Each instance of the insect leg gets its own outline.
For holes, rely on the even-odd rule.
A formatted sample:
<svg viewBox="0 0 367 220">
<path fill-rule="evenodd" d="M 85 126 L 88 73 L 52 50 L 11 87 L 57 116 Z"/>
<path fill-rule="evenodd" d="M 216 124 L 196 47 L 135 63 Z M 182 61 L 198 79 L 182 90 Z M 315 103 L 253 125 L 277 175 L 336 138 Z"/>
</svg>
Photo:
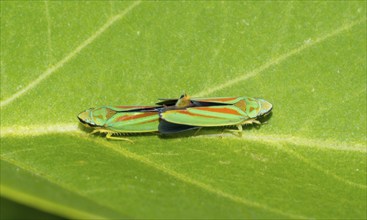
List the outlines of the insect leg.
<svg viewBox="0 0 367 220">
<path fill-rule="evenodd" d="M 261 122 L 255 119 L 249 119 L 247 120 L 242 123 L 243 125 L 246 124 L 256 124 L 261 125 Z"/>
<path fill-rule="evenodd" d="M 127 138 L 112 136 L 113 133 L 112 132 L 108 132 L 106 135 L 106 139 L 111 140 L 122 140 L 127 141 L 129 142 L 134 143 L 133 141 Z"/>
<path fill-rule="evenodd" d="M 242 137 L 242 133 L 243 129 L 242 128 L 242 124 L 239 124 L 235 126 L 239 129 L 238 130 L 232 129 L 225 129 L 225 131 L 228 131 L 233 133 L 237 136 Z"/>
<path fill-rule="evenodd" d="M 195 132 L 193 136 L 196 136 L 202 128 L 203 127 L 199 127 L 196 132 Z"/>
<path fill-rule="evenodd" d="M 96 129 L 92 131 L 87 135 L 89 135 L 91 136 L 99 132 L 102 132 L 98 129 Z"/>
<path fill-rule="evenodd" d="M 243 129 L 241 124 L 239 124 L 238 126 L 237 124 L 238 132 L 239 137 L 242 137 Z"/>
</svg>

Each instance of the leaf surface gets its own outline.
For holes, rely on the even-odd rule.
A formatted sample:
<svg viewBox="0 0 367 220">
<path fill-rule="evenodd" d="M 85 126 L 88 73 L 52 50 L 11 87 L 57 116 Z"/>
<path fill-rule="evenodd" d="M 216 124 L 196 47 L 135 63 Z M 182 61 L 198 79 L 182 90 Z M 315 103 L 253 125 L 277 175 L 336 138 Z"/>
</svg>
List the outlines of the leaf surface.
<svg viewBox="0 0 367 220">
<path fill-rule="evenodd" d="M 67 218 L 317 218 L 366 218 L 366 165 L 366 114 L 366 6 L 363 1 L 343 2 L 74 2 L 1 2 L 2 15 L 1 30 L 1 196 Z M 178 98 L 182 92 L 201 97 L 222 97 L 239 96 L 262 97 L 274 105 L 273 113 L 268 122 L 260 127 L 246 126 L 241 138 L 217 129 L 204 129 L 197 134 L 162 137 L 155 135 L 134 135 L 129 137 L 134 143 L 109 141 L 100 136 L 90 135 L 78 125 L 77 114 L 87 108 L 108 105 L 153 105 L 158 98 Z"/>
</svg>

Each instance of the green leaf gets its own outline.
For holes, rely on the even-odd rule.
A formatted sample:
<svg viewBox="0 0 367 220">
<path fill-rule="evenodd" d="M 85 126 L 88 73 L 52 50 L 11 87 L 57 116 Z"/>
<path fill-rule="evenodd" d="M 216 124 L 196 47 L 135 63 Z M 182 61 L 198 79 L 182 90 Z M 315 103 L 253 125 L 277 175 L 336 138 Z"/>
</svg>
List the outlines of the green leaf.
<svg viewBox="0 0 367 220">
<path fill-rule="evenodd" d="M 0 208 L 1 210 L 0 215 L 1 219 L 13 220 L 24 219 L 31 219 L 38 220 L 42 219 L 55 220 L 60 220 L 65 219 L 45 212 L 43 212 L 37 209 L 32 208 L 28 206 L 22 205 L 13 201 L 0 197 Z"/>
<path fill-rule="evenodd" d="M 366 6 L 364 1 L 311 2 L 42 2 L 19 2 L 1 1 L 1 196 L 66 218 L 319 218 L 366 219 L 367 167 L 366 156 L 367 112 L 366 105 Z M 78 125 L 76 115 L 84 109 L 105 105 L 151 105 L 159 98 L 176 98 L 184 91 L 194 96 L 242 96 L 263 97 L 275 106 L 268 123 L 258 127 L 246 126 L 241 138 L 224 132 L 220 129 L 204 129 L 197 134 L 182 135 L 166 138 L 152 134 L 128 137 L 135 143 L 108 141 L 102 136 L 90 135 Z"/>
</svg>

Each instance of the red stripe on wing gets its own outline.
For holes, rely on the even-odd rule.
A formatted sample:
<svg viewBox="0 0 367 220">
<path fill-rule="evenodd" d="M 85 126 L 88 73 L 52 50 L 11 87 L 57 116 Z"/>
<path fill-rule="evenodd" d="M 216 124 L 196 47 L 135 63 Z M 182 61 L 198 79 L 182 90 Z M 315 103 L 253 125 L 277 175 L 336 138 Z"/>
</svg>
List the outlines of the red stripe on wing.
<svg viewBox="0 0 367 220">
<path fill-rule="evenodd" d="M 157 118 L 151 120 L 145 121 L 144 121 L 138 124 L 144 124 L 154 122 L 160 120 Z"/>
<path fill-rule="evenodd" d="M 116 119 L 117 123 L 119 121 L 123 121 L 136 119 L 150 116 L 158 114 L 157 112 L 145 112 L 147 113 L 142 113 L 135 115 L 130 115 L 122 116 Z"/>
<path fill-rule="evenodd" d="M 195 109 L 201 110 L 213 112 L 223 113 L 228 114 L 236 115 L 240 115 L 242 114 L 237 111 L 232 109 L 226 108 L 218 108 L 202 107 L 198 107 Z"/>
<path fill-rule="evenodd" d="M 218 118 L 220 117 L 213 116 L 205 115 L 194 113 L 189 112 L 185 110 L 178 110 L 176 111 L 182 114 L 193 116 L 196 116 L 210 118 Z"/>
</svg>

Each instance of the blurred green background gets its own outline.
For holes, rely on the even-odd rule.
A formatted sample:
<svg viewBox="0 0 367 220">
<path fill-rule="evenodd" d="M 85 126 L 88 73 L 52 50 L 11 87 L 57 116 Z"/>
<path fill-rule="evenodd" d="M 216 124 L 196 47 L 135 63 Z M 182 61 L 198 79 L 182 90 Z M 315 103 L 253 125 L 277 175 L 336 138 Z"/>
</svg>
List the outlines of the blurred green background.
<svg viewBox="0 0 367 220">
<path fill-rule="evenodd" d="M 85 2 L 40 1 L 1 1 L 1 219 L 34 217 L 38 219 L 81 218 L 291 218 L 317 218 L 366 219 L 366 126 L 366 1 L 280 2 L 252 1 L 176 2 L 89 1 Z M 151 105 L 159 98 L 176 98 L 184 92 L 196 96 L 241 96 L 262 97 L 274 104 L 273 114 L 268 123 L 259 127 L 246 126 L 241 138 L 222 132 L 223 128 L 203 130 L 199 134 L 164 138 L 153 135 L 130 136 L 134 143 L 106 141 L 102 136 L 91 136 L 78 126 L 76 115 L 86 108 L 107 105 Z"/>
</svg>

